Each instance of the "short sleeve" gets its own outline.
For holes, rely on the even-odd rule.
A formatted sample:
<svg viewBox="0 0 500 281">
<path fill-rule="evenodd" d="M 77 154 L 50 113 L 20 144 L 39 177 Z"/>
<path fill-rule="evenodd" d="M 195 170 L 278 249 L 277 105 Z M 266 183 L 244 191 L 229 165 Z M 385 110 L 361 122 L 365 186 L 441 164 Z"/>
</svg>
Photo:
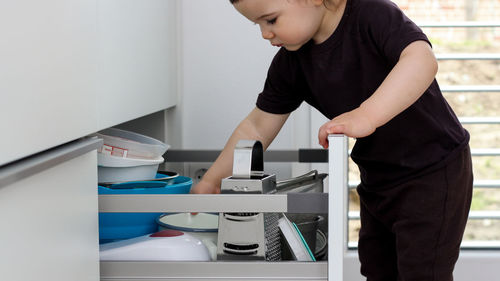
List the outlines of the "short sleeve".
<svg viewBox="0 0 500 281">
<path fill-rule="evenodd" d="M 388 0 L 365 0 L 359 15 L 360 26 L 364 29 L 367 34 L 374 43 L 379 51 L 393 64 L 398 61 L 402 51 L 411 43 L 415 41 L 422 40 L 431 44 L 427 37 L 417 25 L 407 17 L 399 7 L 394 3 Z"/>
<path fill-rule="evenodd" d="M 304 99 L 303 96 L 305 89 L 303 76 L 301 73 L 300 68 L 293 53 L 281 48 L 275 56 L 269 68 L 263 90 L 259 95 L 257 99 L 256 106 L 260 109 L 268 113 L 281 114 L 289 113 L 298 108 Z"/>
</svg>

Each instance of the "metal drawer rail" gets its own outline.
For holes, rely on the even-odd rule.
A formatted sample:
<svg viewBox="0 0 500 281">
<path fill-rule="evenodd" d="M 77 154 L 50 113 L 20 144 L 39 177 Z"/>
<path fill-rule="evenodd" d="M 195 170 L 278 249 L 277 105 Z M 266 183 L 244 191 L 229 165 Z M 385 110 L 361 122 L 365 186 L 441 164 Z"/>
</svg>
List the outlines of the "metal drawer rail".
<svg viewBox="0 0 500 281">
<path fill-rule="evenodd" d="M 328 193 L 289 193 L 287 194 L 247 194 L 243 195 L 233 194 L 147 194 L 121 195 L 99 195 L 99 212 L 134 212 L 132 213 L 141 212 L 279 212 L 302 213 L 328 213 Z"/>
<path fill-rule="evenodd" d="M 180 280 L 185 281 L 204 280 L 223 281 L 250 280 L 285 280 L 289 281 L 298 280 L 305 281 L 327 280 L 327 262 L 295 262 L 291 261 L 279 262 L 256 262 L 258 261 L 249 262 L 223 261 L 225 262 L 101 262 L 101 281 L 108 280 L 118 281 L 145 280 Z"/>
</svg>

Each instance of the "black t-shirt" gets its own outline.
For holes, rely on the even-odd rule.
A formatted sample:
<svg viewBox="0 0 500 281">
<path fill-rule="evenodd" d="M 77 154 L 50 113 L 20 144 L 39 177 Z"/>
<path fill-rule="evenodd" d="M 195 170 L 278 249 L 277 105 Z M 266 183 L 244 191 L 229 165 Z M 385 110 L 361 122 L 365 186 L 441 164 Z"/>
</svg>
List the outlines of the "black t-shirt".
<svg viewBox="0 0 500 281">
<path fill-rule="evenodd" d="M 424 33 L 393 3 L 388 0 L 347 0 L 344 14 L 336 30 L 325 42 L 316 45 L 311 41 L 296 51 L 291 51 L 281 48 L 275 56 L 269 69 L 263 92 L 257 98 L 257 107 L 266 112 L 280 114 L 292 112 L 304 101 L 316 108 L 329 119 L 356 108 L 374 93 L 397 62 L 403 49 L 414 41 L 423 40 L 430 43 Z M 466 146 L 469 140 L 469 133 L 463 128 L 442 94 L 435 79 L 422 96 L 410 107 L 379 128 L 371 135 L 357 140 L 350 157 L 359 165 L 363 187 L 371 189 L 385 188 L 423 173 L 439 168 Z"/>
</svg>

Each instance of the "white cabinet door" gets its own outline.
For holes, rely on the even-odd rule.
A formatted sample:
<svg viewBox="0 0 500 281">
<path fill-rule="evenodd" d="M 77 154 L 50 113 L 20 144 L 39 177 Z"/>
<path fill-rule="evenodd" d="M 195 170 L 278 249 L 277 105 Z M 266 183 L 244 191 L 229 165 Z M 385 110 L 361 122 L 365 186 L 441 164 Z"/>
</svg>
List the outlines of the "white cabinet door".
<svg viewBox="0 0 500 281">
<path fill-rule="evenodd" d="M 97 192 L 97 159 L 96 148 L 102 143 L 92 140 L 75 142 L 4 167 L 0 171 L 0 221 L 2 225 L 0 233 L 0 280 L 19 281 L 37 280 L 44 281 L 99 281 L 98 217 Z"/>
<path fill-rule="evenodd" d="M 96 90 L 96 35 L 97 13 L 95 0 L 21 0 L 17 1 L 1 1 L 0 8 L 0 131 L 1 136 L 0 155 L 0 165 L 72 140 L 95 131 L 97 127 Z"/>
<path fill-rule="evenodd" d="M 176 99 L 176 62 L 177 58 L 176 51 L 176 1 L 170 0 L 100 0 L 98 4 L 98 40 L 99 44 L 98 73 L 98 88 L 99 128 L 105 128 L 149 114 L 175 105 Z"/>
</svg>

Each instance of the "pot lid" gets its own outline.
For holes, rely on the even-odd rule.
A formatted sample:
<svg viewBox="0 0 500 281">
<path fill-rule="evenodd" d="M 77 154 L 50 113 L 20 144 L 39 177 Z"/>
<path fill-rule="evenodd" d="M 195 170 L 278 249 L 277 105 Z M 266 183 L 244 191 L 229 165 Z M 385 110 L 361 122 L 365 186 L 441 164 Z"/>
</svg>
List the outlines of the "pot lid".
<svg viewBox="0 0 500 281">
<path fill-rule="evenodd" d="M 189 213 L 176 213 L 174 214 L 165 214 L 159 217 L 157 221 L 158 224 L 166 228 L 179 230 L 183 231 L 206 232 L 218 232 L 218 214 L 206 213 L 199 213 L 195 214 Z"/>
</svg>

